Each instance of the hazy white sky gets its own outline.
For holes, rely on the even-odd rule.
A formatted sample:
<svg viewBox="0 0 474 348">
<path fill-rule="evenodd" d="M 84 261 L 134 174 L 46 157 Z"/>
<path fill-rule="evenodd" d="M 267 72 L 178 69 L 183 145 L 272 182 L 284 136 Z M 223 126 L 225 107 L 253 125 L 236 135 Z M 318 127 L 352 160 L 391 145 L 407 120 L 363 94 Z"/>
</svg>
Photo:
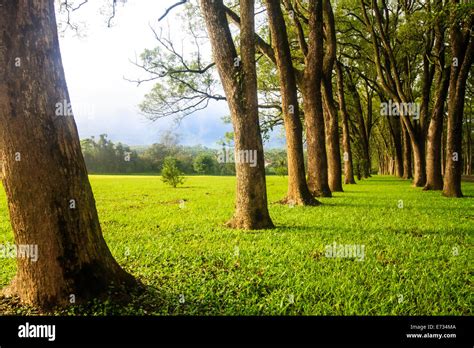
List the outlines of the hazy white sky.
<svg viewBox="0 0 474 348">
<path fill-rule="evenodd" d="M 189 116 L 178 126 L 170 119 L 157 121 L 153 123 L 147 120 L 140 113 L 137 106 L 143 99 L 145 94 L 153 87 L 153 81 L 139 86 L 123 79 L 125 77 L 133 79 L 145 75 L 131 63 L 146 48 L 153 48 L 157 45 L 149 25 L 155 28 L 159 26 L 157 20 L 164 12 L 165 8 L 173 4 L 175 0 L 129 0 L 124 4 L 118 3 L 115 17 L 112 21 L 112 27 L 108 28 L 107 23 L 111 9 L 111 0 L 90 0 L 79 9 L 71 13 L 72 22 L 80 24 L 80 32 L 82 37 L 78 37 L 70 30 L 60 37 L 61 51 L 73 109 L 81 138 L 107 133 L 114 142 L 121 142 L 131 145 L 141 145 L 152 144 L 158 140 L 160 132 L 173 128 L 180 134 L 183 144 L 199 144 L 215 147 L 216 141 L 232 128 L 222 123 L 221 117 L 229 113 L 225 102 L 215 103 L 208 109 Z M 179 33 L 181 24 L 170 16 L 170 21 L 161 24 Z M 65 18 L 61 15 L 57 21 Z M 76 5 L 83 1 L 76 0 Z"/>
</svg>

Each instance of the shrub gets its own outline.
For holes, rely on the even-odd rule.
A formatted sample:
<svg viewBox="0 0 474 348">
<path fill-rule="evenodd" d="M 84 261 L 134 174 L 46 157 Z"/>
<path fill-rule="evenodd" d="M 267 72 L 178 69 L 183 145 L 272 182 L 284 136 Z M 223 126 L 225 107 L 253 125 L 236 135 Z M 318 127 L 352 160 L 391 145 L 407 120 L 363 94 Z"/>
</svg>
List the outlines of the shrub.
<svg viewBox="0 0 474 348">
<path fill-rule="evenodd" d="M 164 161 L 161 173 L 163 182 L 175 188 L 179 185 L 184 183 L 185 178 L 182 174 L 177 165 L 177 160 L 172 157 L 166 157 Z"/>
</svg>

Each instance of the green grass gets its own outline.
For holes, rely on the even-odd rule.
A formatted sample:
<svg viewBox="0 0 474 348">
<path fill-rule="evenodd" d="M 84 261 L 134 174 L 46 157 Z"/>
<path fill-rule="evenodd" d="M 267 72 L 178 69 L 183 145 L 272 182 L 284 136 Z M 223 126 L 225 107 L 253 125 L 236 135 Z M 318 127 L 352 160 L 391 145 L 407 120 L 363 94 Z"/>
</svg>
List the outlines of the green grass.
<svg viewBox="0 0 474 348">
<path fill-rule="evenodd" d="M 463 183 L 463 192 L 468 197 L 461 199 L 444 198 L 439 192 L 427 192 L 411 187 L 409 182 L 390 177 L 375 176 L 356 185 L 346 185 L 343 193 L 335 193 L 333 198 L 321 199 L 324 204 L 318 207 L 291 207 L 274 203 L 283 197 L 286 191 L 286 178 L 268 176 L 267 181 L 271 215 L 277 228 L 272 230 L 246 231 L 226 229 L 223 225 L 233 212 L 235 179 L 231 177 L 188 177 L 184 187 L 173 189 L 164 185 L 158 176 L 91 176 L 104 235 L 112 252 L 121 265 L 147 285 L 147 291 L 127 306 L 120 307 L 110 303 L 97 302 L 87 307 L 72 307 L 61 314 L 80 314 L 249 315 L 472 315 L 473 301 L 472 239 L 474 230 L 474 183 Z M 325 246 L 334 242 L 341 244 L 359 244 L 365 246 L 365 258 L 361 262 L 348 258 L 325 258 Z M 4 193 L 0 199 L 0 242 L 13 242 Z M 0 259 L 0 287 L 8 284 L 15 272 L 14 260 Z M 180 208 L 180 199 L 185 201 L 184 208 Z M 403 208 L 398 208 L 399 200 L 403 200 Z M 16 313 L 30 313 L 16 308 Z"/>
</svg>

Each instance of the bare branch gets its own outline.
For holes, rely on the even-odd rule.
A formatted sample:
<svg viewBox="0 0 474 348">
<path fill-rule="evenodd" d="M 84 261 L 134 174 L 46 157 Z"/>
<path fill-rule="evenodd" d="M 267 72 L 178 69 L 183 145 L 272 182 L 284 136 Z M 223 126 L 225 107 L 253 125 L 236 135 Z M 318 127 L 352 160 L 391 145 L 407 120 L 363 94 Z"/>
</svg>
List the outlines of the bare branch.
<svg viewBox="0 0 474 348">
<path fill-rule="evenodd" d="M 173 9 L 178 6 L 185 4 L 188 1 L 186 0 L 181 0 L 170 7 L 166 9 L 165 13 L 157 20 L 160 21 L 166 17 L 172 9 Z"/>
<path fill-rule="evenodd" d="M 88 2 L 88 0 L 84 0 L 84 1 L 77 6 L 78 7 L 72 8 L 72 11 L 76 11 L 77 10 L 82 6 Z"/>
<path fill-rule="evenodd" d="M 108 26 L 110 29 L 111 25 L 111 20 L 115 17 L 116 9 L 116 4 L 117 0 L 113 0 L 112 7 L 112 15 L 108 20 Z"/>
</svg>

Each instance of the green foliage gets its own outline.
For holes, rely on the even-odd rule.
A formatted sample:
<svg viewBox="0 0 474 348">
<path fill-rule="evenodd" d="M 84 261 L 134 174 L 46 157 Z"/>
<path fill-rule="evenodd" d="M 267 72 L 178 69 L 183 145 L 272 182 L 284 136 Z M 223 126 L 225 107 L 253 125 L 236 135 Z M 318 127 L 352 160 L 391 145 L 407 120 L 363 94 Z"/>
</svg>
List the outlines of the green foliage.
<svg viewBox="0 0 474 348">
<path fill-rule="evenodd" d="M 164 161 L 163 167 L 161 172 L 162 180 L 165 183 L 175 188 L 179 185 L 183 184 L 185 179 L 182 175 L 182 173 L 179 169 L 177 165 L 177 160 L 172 157 L 166 157 Z"/>
<path fill-rule="evenodd" d="M 81 140 L 81 146 L 86 165 L 90 173 L 132 173 L 141 171 L 145 171 L 145 165 L 138 155 L 137 151 L 132 150 L 129 146 L 119 143 L 115 144 L 111 141 L 107 139 L 107 134 L 101 134 L 97 140 L 93 137 Z"/>
<path fill-rule="evenodd" d="M 287 165 L 287 157 L 286 150 L 278 149 L 270 149 L 265 152 L 266 173 L 272 175 L 284 176 L 288 174 Z"/>
<path fill-rule="evenodd" d="M 161 137 L 160 142 L 149 146 L 135 147 L 131 149 L 129 146 L 120 143 L 116 144 L 106 138 L 106 135 L 101 135 L 99 141 L 93 137 L 81 140 L 82 151 L 84 156 L 89 173 L 100 173 L 104 174 L 119 173 L 156 173 L 161 171 L 166 157 L 171 156 L 177 160 L 177 165 L 180 171 L 187 175 L 200 174 L 203 173 L 195 169 L 194 164 L 197 158 L 205 158 L 208 163 L 204 174 L 213 175 L 235 175 L 235 165 L 232 163 L 218 163 L 215 159 L 217 150 L 204 147 L 200 145 L 190 146 L 180 146 L 174 136 L 166 135 Z M 210 162 L 212 158 L 212 165 Z"/>
<path fill-rule="evenodd" d="M 195 171 L 199 174 L 210 174 L 214 173 L 214 169 L 217 163 L 216 159 L 213 156 L 205 154 L 199 154 L 195 159 L 193 165 Z"/>
<path fill-rule="evenodd" d="M 279 166 L 275 168 L 275 174 L 280 176 L 284 176 L 288 175 L 288 171 L 286 166 Z"/>
</svg>

